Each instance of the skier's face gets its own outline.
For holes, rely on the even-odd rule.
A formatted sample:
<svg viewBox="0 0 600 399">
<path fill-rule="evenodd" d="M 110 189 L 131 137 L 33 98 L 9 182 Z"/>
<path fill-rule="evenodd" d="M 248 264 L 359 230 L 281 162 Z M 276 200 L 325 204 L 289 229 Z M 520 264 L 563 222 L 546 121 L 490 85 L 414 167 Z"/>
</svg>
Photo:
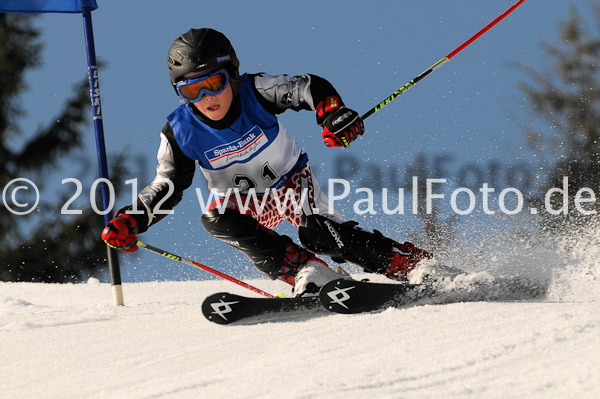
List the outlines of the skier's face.
<svg viewBox="0 0 600 399">
<path fill-rule="evenodd" d="M 192 103 L 196 108 L 199 111 L 205 116 L 211 120 L 218 121 L 224 118 L 229 110 L 233 99 L 233 92 L 230 84 L 228 84 L 226 88 L 220 93 L 216 95 L 204 94 L 201 100 L 196 102 Z M 187 75 L 194 75 L 192 73 Z"/>
</svg>

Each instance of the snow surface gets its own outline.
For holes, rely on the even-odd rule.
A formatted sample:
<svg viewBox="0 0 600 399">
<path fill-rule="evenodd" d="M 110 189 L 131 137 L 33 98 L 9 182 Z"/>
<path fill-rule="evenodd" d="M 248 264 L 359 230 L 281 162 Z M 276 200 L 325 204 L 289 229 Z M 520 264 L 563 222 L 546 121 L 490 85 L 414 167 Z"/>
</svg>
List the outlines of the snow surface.
<svg viewBox="0 0 600 399">
<path fill-rule="evenodd" d="M 220 290 L 253 295 L 250 291 L 221 280 L 131 283 L 124 286 L 125 307 L 113 307 L 110 285 L 91 279 L 85 284 L 0 283 L 0 398 L 421 398 L 600 398 L 600 282 L 597 269 L 598 243 L 584 248 L 570 247 L 569 257 L 553 273 L 553 281 L 546 299 L 534 302 L 486 302 L 428 305 L 357 315 L 328 314 L 254 325 L 222 326 L 210 323 L 201 314 L 200 305 L 204 297 Z M 290 290 L 282 283 L 259 279 L 248 282 L 266 291 Z"/>
</svg>

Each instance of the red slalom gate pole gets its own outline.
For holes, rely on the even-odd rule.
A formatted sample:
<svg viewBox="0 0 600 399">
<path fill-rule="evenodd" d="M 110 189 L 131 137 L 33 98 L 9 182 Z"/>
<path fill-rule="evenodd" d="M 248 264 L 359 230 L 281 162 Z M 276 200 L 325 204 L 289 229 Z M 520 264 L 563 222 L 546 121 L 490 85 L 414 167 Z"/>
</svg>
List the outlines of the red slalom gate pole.
<svg viewBox="0 0 600 399">
<path fill-rule="evenodd" d="M 425 77 L 443 65 L 475 41 L 514 11 L 518 7 L 526 1 L 524 0 L 519 0 L 508 9 L 483 28 L 439 61 L 434 64 L 429 68 L 403 86 L 387 98 L 367 112 L 362 117 L 363 120 L 367 118 L 388 104 L 413 86 Z"/>
<path fill-rule="evenodd" d="M 171 253 L 167 251 L 139 241 L 136 243 L 140 247 L 168 258 L 172 260 L 180 262 L 200 269 L 222 278 L 269 298 L 273 298 L 274 296 L 253 286 L 221 272 L 217 270 L 193 261 Z"/>
</svg>

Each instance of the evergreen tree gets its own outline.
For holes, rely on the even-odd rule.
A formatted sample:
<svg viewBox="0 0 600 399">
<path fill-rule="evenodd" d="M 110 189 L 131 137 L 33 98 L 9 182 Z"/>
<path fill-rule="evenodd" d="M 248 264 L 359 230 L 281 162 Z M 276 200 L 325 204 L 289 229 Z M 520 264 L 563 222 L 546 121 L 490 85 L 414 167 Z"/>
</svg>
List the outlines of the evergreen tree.
<svg viewBox="0 0 600 399">
<path fill-rule="evenodd" d="M 546 192 L 553 187 L 562 188 L 564 175 L 569 178 L 569 217 L 556 217 L 546 218 L 544 222 L 559 226 L 587 223 L 591 217 L 582 217 L 575 208 L 574 197 L 581 188 L 590 188 L 595 192 L 600 181 L 600 29 L 600 4 L 592 5 L 595 26 L 591 27 L 575 8 L 572 8 L 570 18 L 560 23 L 560 45 L 544 44 L 545 49 L 551 60 L 552 72 L 541 74 L 531 70 L 527 70 L 532 83 L 522 83 L 521 88 L 526 95 L 533 108 L 546 123 L 546 129 L 528 128 L 528 143 L 538 158 L 547 160 L 549 165 L 549 175 L 537 199 L 537 203 L 542 207 Z M 563 200 L 559 194 L 551 197 L 552 209 L 561 209 Z M 600 207 L 596 204 L 587 204 L 584 208 L 588 211 L 599 211 Z M 587 194 L 582 198 L 590 198 Z"/>
<path fill-rule="evenodd" d="M 82 128 L 88 123 L 90 112 L 89 88 L 87 77 L 74 87 L 72 97 L 68 99 L 52 121 L 31 135 L 25 135 L 24 141 L 17 121 L 27 114 L 20 105 L 19 98 L 26 88 L 24 77 L 27 70 L 39 66 L 42 46 L 39 40 L 39 35 L 32 25 L 35 16 L 19 14 L 0 14 L 0 188 L 4 188 L 8 182 L 18 177 L 35 176 L 37 181 L 43 181 L 43 176 L 53 171 L 65 157 L 82 147 Z M 48 200 L 42 195 L 37 211 L 25 216 L 12 214 L 2 202 L 0 209 L 0 281 L 76 282 L 90 275 L 102 273 L 105 267 L 106 247 L 99 237 L 103 224 L 102 217 L 94 214 L 88 205 L 81 216 L 67 217 L 59 213 L 66 198 Z M 15 139 L 21 144 L 17 146 Z"/>
</svg>

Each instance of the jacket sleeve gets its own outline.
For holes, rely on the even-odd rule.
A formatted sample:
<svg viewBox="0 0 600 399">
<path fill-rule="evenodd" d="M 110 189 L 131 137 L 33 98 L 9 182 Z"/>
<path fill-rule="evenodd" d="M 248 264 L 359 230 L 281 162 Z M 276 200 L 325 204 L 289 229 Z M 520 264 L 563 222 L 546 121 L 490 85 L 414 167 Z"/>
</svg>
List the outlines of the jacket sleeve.
<svg viewBox="0 0 600 399">
<path fill-rule="evenodd" d="M 319 104 L 324 102 L 328 98 L 333 97 L 337 97 L 340 106 L 344 105 L 339 94 L 330 82 L 325 79 L 313 74 L 306 74 L 299 76 L 280 75 L 274 76 L 264 73 L 260 73 L 250 76 L 256 94 L 259 101 L 263 107 L 273 114 L 278 114 L 290 109 L 295 111 L 306 110 L 311 110 L 316 112 Z M 318 124 L 320 122 L 317 115 Z"/>
<path fill-rule="evenodd" d="M 183 153 L 176 142 L 171 126 L 168 122 L 160 133 L 161 141 L 157 156 L 158 163 L 154 180 L 139 193 L 136 205 L 137 213 L 131 214 L 137 222 L 136 233 L 143 233 L 152 225 L 163 219 L 183 198 L 183 193 L 192 183 L 195 170 L 195 162 Z M 120 209 L 117 214 L 132 210 L 134 206 L 130 205 Z"/>
</svg>

